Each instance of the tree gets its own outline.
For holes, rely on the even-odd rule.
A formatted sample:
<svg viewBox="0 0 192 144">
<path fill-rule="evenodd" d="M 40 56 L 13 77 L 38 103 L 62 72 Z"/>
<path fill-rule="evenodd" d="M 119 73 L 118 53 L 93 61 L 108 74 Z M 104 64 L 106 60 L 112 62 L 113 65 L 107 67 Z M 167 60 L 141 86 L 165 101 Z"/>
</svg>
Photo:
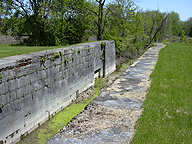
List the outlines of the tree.
<svg viewBox="0 0 192 144">
<path fill-rule="evenodd" d="M 115 40 L 118 54 L 131 49 L 135 52 L 139 52 L 139 49 L 145 45 L 149 45 L 154 41 L 162 40 L 173 35 L 178 37 L 181 33 L 181 26 L 183 23 L 183 29 L 187 35 L 191 34 L 191 23 L 189 22 L 182 23 L 179 18 L 178 14 L 174 12 L 170 14 L 162 13 L 157 10 L 155 11 L 148 11 L 144 12 L 140 11 L 136 12 L 135 3 L 131 0 L 115 0 L 108 2 L 105 0 L 90 0 L 88 1 L 84 0 L 78 1 L 80 0 L 0 0 L 0 18 L 3 17 L 0 24 L 1 26 L 1 32 L 5 33 L 10 32 L 13 36 L 20 38 L 23 36 L 29 36 L 24 42 L 28 45 L 50 45 L 69 44 L 78 43 L 84 40 L 88 39 L 88 35 L 92 33 L 96 35 L 98 40 L 106 39 L 111 40 Z"/>
<path fill-rule="evenodd" d="M 76 43 L 78 43 L 82 41 L 82 39 L 86 37 L 86 31 L 88 28 L 90 24 L 90 20 L 91 21 L 89 16 L 90 14 L 87 8 L 88 7 L 88 3 L 84 0 L 78 1 L 80 0 L 73 0 L 68 3 L 69 10 L 66 15 L 66 19 L 67 27 L 64 33 L 66 36 L 66 40 L 67 40 L 69 44 Z"/>
<path fill-rule="evenodd" d="M 192 17 L 190 18 L 186 21 L 184 22 L 183 27 L 184 32 L 185 30 L 186 35 L 192 37 L 190 35 L 192 23 Z"/>
<path fill-rule="evenodd" d="M 191 37 L 192 37 L 192 23 L 191 26 L 188 36 Z"/>
<path fill-rule="evenodd" d="M 94 24 L 96 24 L 97 30 L 97 40 L 102 40 L 103 38 L 103 34 L 105 27 L 107 21 L 106 18 L 109 12 L 108 8 L 103 6 L 105 6 L 105 4 L 106 0 L 96 0 L 94 3 L 92 0 L 91 5 L 89 8 L 89 11 L 97 17 L 97 20 L 94 20 Z M 96 6 L 97 8 L 97 9 L 95 8 Z"/>
<path fill-rule="evenodd" d="M 164 34 L 165 30 L 164 29 L 166 28 L 169 16 L 169 14 L 163 13 L 159 12 L 161 11 L 155 10 L 157 11 L 149 11 L 143 12 L 144 24 L 144 29 L 145 33 L 148 37 L 148 44 L 146 45 L 150 45 L 153 41 L 162 40 L 165 36 L 164 37 L 165 33 Z"/>
<path fill-rule="evenodd" d="M 102 40 L 103 30 L 104 32 L 103 25 L 103 19 L 104 9 L 103 11 L 104 8 L 105 0 L 95 0 L 98 2 L 99 6 L 98 19 L 98 24 L 97 22 L 98 28 L 98 33 L 97 40 Z"/>
<path fill-rule="evenodd" d="M 125 50 L 127 46 L 125 45 L 129 45 L 131 38 L 131 34 L 130 32 L 132 28 L 131 29 L 132 22 L 134 18 L 135 14 L 135 7 L 134 3 L 130 0 L 116 0 L 115 2 L 108 5 L 107 7 L 109 11 L 108 20 L 107 26 L 104 34 L 104 38 L 107 39 L 111 39 L 115 40 L 117 48 L 117 52 L 119 53 L 124 50 Z"/>
<path fill-rule="evenodd" d="M 140 49 L 144 47 L 147 42 L 147 35 L 145 34 L 144 27 L 144 20 L 143 20 L 141 12 L 140 13 L 139 10 L 133 18 L 132 24 L 130 30 L 130 32 L 133 38 L 132 42 L 134 46 L 137 50 L 138 53 Z"/>
<path fill-rule="evenodd" d="M 4 4 L 6 5 L 7 9 L 4 10 L 11 13 L 9 16 L 9 21 L 5 27 L 4 26 L 4 31 L 6 31 L 8 26 L 11 31 L 13 36 L 20 38 L 24 35 L 27 35 L 29 38 L 24 41 L 28 45 L 50 45 L 69 44 L 81 42 L 85 35 L 86 30 L 89 24 L 89 16 L 88 12 L 86 8 L 88 3 L 84 0 L 78 1 L 80 0 L 24 0 L 26 1 L 20 0 L 4 0 Z"/>
<path fill-rule="evenodd" d="M 50 27 L 48 17 L 49 19 L 50 10 L 52 5 L 50 1 L 51 0 L 24 0 L 26 1 L 20 0 L 4 0 L 5 7 L 6 7 L 5 11 L 10 13 L 9 16 L 9 25 L 8 25 L 12 32 L 12 35 L 17 37 L 20 38 L 24 35 L 28 35 L 28 40 L 27 38 L 26 42 L 28 45 L 57 45 L 57 40 L 55 36 L 54 38 L 53 32 L 49 29 Z"/>
<path fill-rule="evenodd" d="M 151 39 L 150 40 L 149 44 L 153 43 L 152 42 L 156 37 L 159 32 L 165 27 L 166 23 L 167 20 L 169 15 L 166 15 L 161 22 L 160 26 L 158 26 L 158 27 L 155 32 L 155 33 Z"/>
<path fill-rule="evenodd" d="M 87 30 L 90 24 L 89 12 L 87 8 L 88 7 L 88 3 L 84 0 L 78 1 L 80 0 L 55 0 L 53 5 L 54 5 L 51 10 L 52 10 L 50 17 L 52 18 L 52 21 L 49 23 L 52 23 L 54 30 L 55 35 L 56 35 L 63 45 L 64 43 L 69 44 L 81 42 L 83 38 L 84 38 L 86 34 L 86 30 Z"/>
<path fill-rule="evenodd" d="M 181 35 L 181 23 L 180 18 L 178 13 L 174 12 L 173 12 L 169 14 L 169 21 L 171 21 L 171 25 L 172 33 L 173 36 L 177 36 Z"/>
<path fill-rule="evenodd" d="M 2 26 L 2 18 L 3 8 L 3 4 L 4 3 L 0 2 L 0 29 Z"/>
</svg>

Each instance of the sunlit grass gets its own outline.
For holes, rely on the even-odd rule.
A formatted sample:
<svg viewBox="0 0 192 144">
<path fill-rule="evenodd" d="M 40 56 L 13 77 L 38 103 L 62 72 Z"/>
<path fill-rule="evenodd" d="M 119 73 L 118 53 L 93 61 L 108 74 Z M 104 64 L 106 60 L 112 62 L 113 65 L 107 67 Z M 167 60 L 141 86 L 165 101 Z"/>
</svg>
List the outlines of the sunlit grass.
<svg viewBox="0 0 192 144">
<path fill-rule="evenodd" d="M 173 144 L 171 143 L 178 144 L 183 143 L 188 144 L 192 144 L 192 44 L 184 44 L 170 43 L 172 44 L 167 44 L 166 48 L 162 49 L 160 53 L 158 62 L 154 71 L 151 76 L 152 81 L 151 86 L 144 103 L 144 111 L 136 126 L 136 133 L 132 143 L 135 144 L 143 144 L 141 143 L 150 144 L 148 143 L 157 144 Z"/>
<path fill-rule="evenodd" d="M 26 54 L 28 53 L 41 51 L 46 50 L 58 48 L 63 47 L 61 46 L 55 46 L 51 47 L 41 46 L 18 46 L 6 45 L 0 44 L 0 58 L 11 56 L 16 55 Z"/>
<path fill-rule="evenodd" d="M 0 44 L 0 58 L 11 56 L 24 54 L 28 54 L 28 53 L 41 51 L 46 50 L 60 48 L 66 47 L 73 46 L 80 44 L 93 42 L 97 42 L 95 41 L 85 41 L 87 42 L 83 42 L 75 44 L 62 46 L 63 45 L 59 46 L 24 46 L 14 45 L 10 45 Z"/>
</svg>

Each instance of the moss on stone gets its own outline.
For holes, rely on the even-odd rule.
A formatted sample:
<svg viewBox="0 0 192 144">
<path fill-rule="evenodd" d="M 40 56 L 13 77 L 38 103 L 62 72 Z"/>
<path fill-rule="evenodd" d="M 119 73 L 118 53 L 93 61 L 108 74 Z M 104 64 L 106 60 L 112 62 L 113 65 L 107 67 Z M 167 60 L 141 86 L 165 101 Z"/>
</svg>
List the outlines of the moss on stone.
<svg viewBox="0 0 192 144">
<path fill-rule="evenodd" d="M 40 59 L 42 60 L 41 61 L 44 63 L 46 60 L 46 58 L 44 57 Z"/>
<path fill-rule="evenodd" d="M 105 45 L 105 42 L 102 42 L 101 45 L 101 47 L 105 47 L 106 43 Z"/>
</svg>

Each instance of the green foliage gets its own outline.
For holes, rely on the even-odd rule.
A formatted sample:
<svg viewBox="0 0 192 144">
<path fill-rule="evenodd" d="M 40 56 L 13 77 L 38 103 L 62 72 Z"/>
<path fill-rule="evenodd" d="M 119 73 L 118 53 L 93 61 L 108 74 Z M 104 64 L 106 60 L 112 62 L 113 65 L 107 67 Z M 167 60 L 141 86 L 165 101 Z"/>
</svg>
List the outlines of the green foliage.
<svg viewBox="0 0 192 144">
<path fill-rule="evenodd" d="M 51 61 L 53 61 L 57 58 L 58 58 L 63 54 L 60 52 L 56 53 L 55 53 L 51 59 Z"/>
<path fill-rule="evenodd" d="M 101 45 L 101 47 L 105 47 L 106 43 L 105 45 L 105 42 L 102 42 Z"/>
<path fill-rule="evenodd" d="M 1 103 L 0 101 L 0 108 L 3 108 L 4 107 L 4 103 Z"/>
<path fill-rule="evenodd" d="M 104 60 L 103 54 L 101 52 L 100 56 L 100 59 Z"/>
<path fill-rule="evenodd" d="M 182 27 L 182 28 L 185 32 L 186 36 L 192 37 L 192 17 L 190 17 L 187 21 L 183 22 Z"/>
<path fill-rule="evenodd" d="M 62 58 L 63 54 L 63 53 L 60 49 L 59 54 Z"/>
<path fill-rule="evenodd" d="M 182 31 L 181 36 L 181 43 L 191 43 L 192 45 L 192 38 L 191 38 L 187 36 L 186 36 L 184 31 Z"/>
<path fill-rule="evenodd" d="M 188 36 L 192 38 L 192 23 L 191 25 Z"/>
<path fill-rule="evenodd" d="M 90 21 L 88 15 L 89 14 L 86 8 L 88 3 L 84 0 L 78 1 L 80 0 L 68 0 L 54 1 L 50 2 L 49 0 L 39 1 L 33 1 L 25 0 L 27 1 L 20 0 L 16 1 L 12 0 L 8 1 L 3 0 L 3 3 L 7 9 L 5 8 L 1 11 L 9 13 L 9 16 L 5 16 L 6 22 L 1 29 L 2 32 L 6 34 L 8 30 L 11 30 L 11 34 L 19 39 L 21 39 L 25 34 L 29 37 L 23 41 L 23 44 L 28 45 L 34 45 L 39 46 L 46 45 L 50 46 L 54 45 L 67 44 L 78 43 L 82 41 L 86 34 L 86 31 L 89 25 Z"/>
<path fill-rule="evenodd" d="M 80 54 L 81 50 L 79 48 L 78 50 L 78 54 Z"/>
<path fill-rule="evenodd" d="M 65 58 L 65 63 L 69 63 L 69 59 L 67 58 Z"/>
<path fill-rule="evenodd" d="M 50 83 L 48 82 L 49 83 L 45 84 L 45 87 L 49 87 Z"/>
<path fill-rule="evenodd" d="M 143 27 L 146 35 L 146 39 L 145 43 L 149 44 L 149 46 L 152 42 L 157 41 L 162 41 L 160 40 L 164 39 L 164 32 L 166 31 L 164 31 L 166 24 L 167 23 L 162 23 L 166 18 L 167 14 L 163 13 L 159 12 L 161 11 L 155 10 L 157 11 L 151 11 L 141 12 L 141 13 L 143 20 Z"/>
<path fill-rule="evenodd" d="M 46 58 L 44 57 L 40 59 L 42 60 L 40 61 L 45 62 L 46 60 Z"/>
<path fill-rule="evenodd" d="M 119 1 L 116 3 L 112 3 L 108 5 L 108 7 L 110 10 L 110 17 L 108 20 L 108 27 L 105 27 L 105 30 L 103 34 L 103 38 L 109 40 L 114 40 L 116 45 L 116 51 L 118 55 L 124 54 L 126 51 L 126 53 L 129 51 L 130 47 L 134 47 L 134 45 L 138 42 L 133 43 L 134 38 L 136 38 L 136 37 L 135 31 L 133 31 L 132 32 L 134 24 L 136 24 L 136 16 L 138 16 L 135 12 L 135 4 L 130 0 L 126 0 L 124 1 Z M 136 25 L 135 27 L 135 30 L 137 29 Z M 140 31 L 139 28 L 138 31 Z M 134 35 L 135 33 L 135 36 L 132 35 Z"/>
<path fill-rule="evenodd" d="M 104 88 L 104 87 L 106 83 L 103 79 L 104 78 L 98 78 L 96 79 L 95 80 L 95 84 L 94 86 L 95 90 L 94 91 L 95 95 L 94 93 L 95 97 L 99 96 L 100 92 L 101 94 L 101 89 Z"/>
<path fill-rule="evenodd" d="M 107 3 L 107 2 L 103 0 L 98 1 L 92 0 L 88 1 L 84 0 L 56 0 L 52 1 L 46 0 L 41 1 L 17 0 L 3 0 L 0 4 L 0 12 L 3 16 L 1 23 L 1 32 L 5 34 L 10 34 L 18 39 L 22 39 L 24 36 L 28 36 L 23 41 L 23 45 L 41 46 L 64 45 L 82 42 L 88 40 L 90 35 L 96 35 L 98 40 L 114 40 L 116 44 L 116 50 L 118 57 L 128 57 L 133 54 L 138 53 L 140 49 L 149 45 L 153 42 L 160 41 L 167 39 L 172 39 L 172 36 L 181 36 L 181 30 L 185 31 L 187 36 L 191 36 L 192 30 L 192 20 L 182 23 L 179 18 L 179 16 L 175 11 L 169 14 L 158 11 L 146 11 L 144 12 L 140 11 L 136 12 L 136 4 L 131 0 L 114 0 Z"/>
<path fill-rule="evenodd" d="M 184 42 L 186 38 L 185 33 L 183 30 L 181 33 L 181 42 Z"/>
<path fill-rule="evenodd" d="M 132 59 L 131 61 L 130 59 L 129 64 L 132 65 L 133 63 Z"/>
<path fill-rule="evenodd" d="M 172 12 L 170 15 L 169 19 L 170 25 L 170 29 L 172 30 L 168 32 L 171 32 L 171 35 L 175 36 L 179 36 L 181 33 L 181 29 L 182 31 L 181 27 L 182 29 L 180 22 L 179 14 L 175 12 Z"/>
</svg>

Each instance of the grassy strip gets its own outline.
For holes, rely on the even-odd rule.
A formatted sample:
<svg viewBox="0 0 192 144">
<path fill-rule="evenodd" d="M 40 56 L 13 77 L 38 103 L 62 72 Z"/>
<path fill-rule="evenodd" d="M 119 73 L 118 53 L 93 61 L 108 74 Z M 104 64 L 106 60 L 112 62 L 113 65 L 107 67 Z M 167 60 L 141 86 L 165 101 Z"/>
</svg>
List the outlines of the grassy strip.
<svg viewBox="0 0 192 144">
<path fill-rule="evenodd" d="M 87 42 L 83 42 L 75 44 L 62 46 L 61 45 L 59 46 L 26 46 L 10 45 L 0 44 L 0 58 L 11 56 L 17 55 L 26 54 L 33 52 L 38 52 L 40 51 L 53 49 L 67 47 L 71 46 L 75 46 L 79 44 L 89 43 L 92 42 L 96 42 L 94 41 L 85 41 Z"/>
<path fill-rule="evenodd" d="M 151 76 L 152 82 L 144 104 L 144 111 L 141 118 L 138 121 L 136 127 L 136 133 L 132 143 L 137 144 L 148 143 L 146 144 L 154 143 L 159 144 L 168 143 L 166 144 L 175 143 L 185 143 L 187 144 L 192 143 L 192 45 L 188 44 L 180 44 L 172 43 L 167 45 L 166 47 L 160 51 L 159 59 L 155 69 Z"/>
<path fill-rule="evenodd" d="M 15 55 L 26 54 L 28 53 L 41 51 L 46 50 L 59 48 L 63 47 L 61 46 L 45 47 L 41 46 L 17 46 L 5 45 L 1 44 L 0 47 L 0 58 L 11 56 Z"/>
<path fill-rule="evenodd" d="M 18 143 L 20 144 L 26 143 L 31 144 L 45 144 L 56 134 L 65 126 L 66 126 L 68 122 L 70 122 L 72 118 L 79 114 L 89 103 L 101 93 L 101 89 L 104 87 L 105 83 L 103 80 L 103 78 L 99 78 L 95 80 L 94 93 L 94 97 L 92 97 L 88 99 L 83 100 L 77 103 L 73 103 L 68 106 L 63 110 L 57 114 L 52 118 L 46 122 L 33 132 L 25 138 Z"/>
</svg>

